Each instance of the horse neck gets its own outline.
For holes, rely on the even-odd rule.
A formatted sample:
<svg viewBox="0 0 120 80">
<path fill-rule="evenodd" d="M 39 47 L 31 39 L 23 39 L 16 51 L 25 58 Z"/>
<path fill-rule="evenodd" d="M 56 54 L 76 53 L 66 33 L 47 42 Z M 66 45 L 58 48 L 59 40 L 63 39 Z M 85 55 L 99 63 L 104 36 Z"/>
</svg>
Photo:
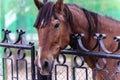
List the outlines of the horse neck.
<svg viewBox="0 0 120 80">
<path fill-rule="evenodd" d="M 109 34 L 113 37 L 118 36 L 120 36 L 120 29 L 119 31 L 120 27 L 120 22 L 111 18 L 104 16 L 98 15 L 98 23 L 99 27 L 98 25 L 100 33 L 104 33 L 109 35 Z M 111 33 L 112 33 L 112 34 L 111 35 Z M 112 36 L 112 35 L 113 35 L 114 36 Z"/>
<path fill-rule="evenodd" d="M 97 15 L 98 19 L 98 25 L 96 26 L 92 26 L 93 28 L 92 29 L 92 33 L 90 34 L 94 34 L 98 32 L 101 33 L 110 34 L 116 36 L 120 35 L 120 32 L 118 28 L 120 28 L 120 22 L 112 19 L 105 16 L 99 15 Z M 74 6 L 71 5 L 69 6 L 68 6 L 72 14 L 73 18 L 73 26 L 71 26 L 73 34 L 74 33 L 83 33 L 87 36 L 88 35 L 88 31 L 89 27 L 88 21 L 85 14 L 83 10 L 73 5 Z M 98 27 L 98 31 L 96 31 L 96 27 Z M 93 21 L 93 18 L 92 19 Z M 111 34 L 112 33 L 114 34 Z"/>
<path fill-rule="evenodd" d="M 87 28 L 88 24 L 86 24 L 87 22 L 87 18 L 86 20 L 85 15 L 83 11 L 78 8 L 75 7 L 77 6 L 70 6 L 72 5 L 68 6 L 72 14 L 73 24 L 71 27 L 72 28 L 72 32 L 75 33 L 87 33 L 84 31 L 88 29 Z"/>
</svg>

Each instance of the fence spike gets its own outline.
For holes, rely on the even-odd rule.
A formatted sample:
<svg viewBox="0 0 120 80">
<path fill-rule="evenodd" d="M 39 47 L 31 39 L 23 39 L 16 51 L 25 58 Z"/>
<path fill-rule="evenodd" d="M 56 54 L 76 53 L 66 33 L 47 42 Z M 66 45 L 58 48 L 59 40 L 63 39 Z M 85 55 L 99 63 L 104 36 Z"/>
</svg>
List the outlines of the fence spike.
<svg viewBox="0 0 120 80">
<path fill-rule="evenodd" d="M 4 43 L 2 42 L 7 43 L 13 43 L 13 42 L 10 37 L 9 34 L 12 32 L 10 30 L 6 29 L 2 29 L 3 34 L 4 32 L 4 37 L 2 41 L 0 42 Z"/>
</svg>

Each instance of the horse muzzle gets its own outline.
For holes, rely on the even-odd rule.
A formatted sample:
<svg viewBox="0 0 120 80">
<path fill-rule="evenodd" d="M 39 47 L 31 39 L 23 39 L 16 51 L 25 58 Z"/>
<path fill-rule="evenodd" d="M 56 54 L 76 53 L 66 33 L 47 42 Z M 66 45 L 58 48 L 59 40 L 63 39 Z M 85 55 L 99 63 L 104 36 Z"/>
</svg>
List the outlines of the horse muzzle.
<svg viewBox="0 0 120 80">
<path fill-rule="evenodd" d="M 37 67 L 37 68 L 39 71 L 41 75 L 51 75 L 52 70 L 54 65 L 54 60 L 47 60 L 37 61 L 36 59 L 35 64 Z"/>
</svg>

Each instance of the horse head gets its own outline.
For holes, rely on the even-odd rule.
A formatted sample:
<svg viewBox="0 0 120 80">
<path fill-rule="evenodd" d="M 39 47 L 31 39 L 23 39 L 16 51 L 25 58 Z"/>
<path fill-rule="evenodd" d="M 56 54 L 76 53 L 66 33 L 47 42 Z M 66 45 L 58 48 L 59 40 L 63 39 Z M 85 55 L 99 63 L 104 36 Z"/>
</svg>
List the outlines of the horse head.
<svg viewBox="0 0 120 80">
<path fill-rule="evenodd" d="M 52 69 L 55 58 L 59 55 L 60 51 L 61 50 L 65 48 L 68 44 L 70 40 L 71 30 L 70 25 L 71 21 L 70 17 L 70 13 L 68 15 L 68 12 L 70 12 L 69 9 L 66 5 L 63 4 L 63 0 L 57 0 L 56 3 L 50 2 L 43 3 L 37 0 L 34 0 L 35 3 L 39 11 L 39 13 L 37 17 L 36 21 L 34 25 L 37 31 L 38 35 L 39 44 L 38 45 L 38 54 L 36 58 L 35 63 L 40 71 L 41 75 L 49 75 Z"/>
</svg>

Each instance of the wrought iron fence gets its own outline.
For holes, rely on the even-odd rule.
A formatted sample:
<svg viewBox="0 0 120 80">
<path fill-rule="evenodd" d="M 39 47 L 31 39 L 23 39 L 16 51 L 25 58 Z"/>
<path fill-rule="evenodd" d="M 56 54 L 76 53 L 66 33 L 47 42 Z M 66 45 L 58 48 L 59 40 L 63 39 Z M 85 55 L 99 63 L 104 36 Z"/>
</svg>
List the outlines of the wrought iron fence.
<svg viewBox="0 0 120 80">
<path fill-rule="evenodd" d="M 25 37 L 24 36 L 25 32 L 21 30 L 17 30 L 17 34 L 18 36 L 15 42 L 12 41 L 9 35 L 11 32 L 12 31 L 3 29 L 4 37 L 2 41 L 0 43 L 0 47 L 2 47 L 3 51 L 4 55 L 3 53 L 3 58 L 1 59 L 2 61 L 2 69 L 3 69 L 1 74 L 0 77 L 2 77 L 1 80 L 35 80 L 35 66 L 34 66 L 35 52 L 34 43 L 29 42 L 28 44 L 25 40 Z M 31 57 L 27 57 L 27 53 L 29 53 L 28 55 L 32 56 Z M 2 54 L 1 52 L 0 54 Z"/>
<path fill-rule="evenodd" d="M 74 38 L 81 49 L 82 50 L 78 50 L 77 48 L 70 50 L 62 50 L 60 55 L 56 60 L 52 73 L 50 76 L 44 76 L 40 75 L 38 70 L 36 69 L 34 64 L 35 56 L 35 48 L 33 43 L 29 42 L 26 41 L 24 36 L 25 32 L 21 30 L 17 30 L 17 34 L 18 36 L 16 39 L 16 41 L 11 40 L 10 36 L 8 35 L 12 32 L 9 30 L 7 30 L 3 29 L 4 37 L 2 41 L 0 43 L 0 48 L 1 46 L 4 54 L 4 55 L 2 59 L 0 58 L 2 61 L 2 73 L 0 73 L 0 79 L 3 80 L 97 80 L 96 77 L 96 72 L 100 71 L 104 73 L 106 76 L 105 80 L 110 80 L 111 76 L 109 76 L 109 72 L 106 68 L 107 64 L 108 65 L 107 61 L 110 60 L 117 60 L 117 64 L 113 64 L 116 65 L 116 70 L 112 76 L 113 78 L 114 76 L 114 80 L 119 80 L 118 77 L 120 73 L 120 55 L 116 53 L 118 52 L 120 48 L 120 37 L 115 37 L 114 40 L 115 41 L 117 42 L 118 46 L 115 51 L 111 52 L 106 49 L 104 43 L 103 44 L 103 39 L 105 39 L 106 35 L 104 34 L 95 34 L 94 38 L 96 39 L 96 43 L 93 49 L 89 50 L 84 47 L 82 40 L 83 37 L 84 39 L 84 35 L 82 34 L 76 34 L 72 37 Z M 84 57 L 87 57 L 85 56 L 92 57 L 96 57 L 95 64 L 93 65 L 95 65 L 94 69 L 90 69 L 85 62 Z M 100 59 L 102 61 L 102 65 L 98 63 Z M 97 47 L 98 51 L 94 51 Z M 101 51 L 102 49 L 102 53 Z"/>
</svg>

